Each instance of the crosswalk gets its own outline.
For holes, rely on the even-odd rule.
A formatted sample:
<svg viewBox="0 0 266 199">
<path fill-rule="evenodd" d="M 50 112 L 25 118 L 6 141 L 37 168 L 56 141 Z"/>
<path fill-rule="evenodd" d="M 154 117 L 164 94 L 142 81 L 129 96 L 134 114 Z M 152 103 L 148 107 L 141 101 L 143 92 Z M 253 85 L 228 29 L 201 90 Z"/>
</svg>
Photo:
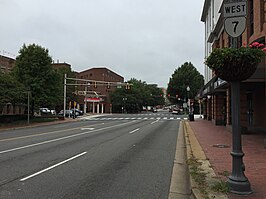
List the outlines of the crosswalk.
<svg viewBox="0 0 266 199">
<path fill-rule="evenodd" d="M 149 117 L 143 116 L 145 117 L 84 117 L 79 120 L 87 121 L 88 120 L 93 121 L 91 120 L 96 121 L 100 121 L 98 120 L 102 121 L 105 120 L 103 121 L 118 120 L 179 120 L 183 119 L 185 120 L 188 118 L 172 117 Z"/>
</svg>

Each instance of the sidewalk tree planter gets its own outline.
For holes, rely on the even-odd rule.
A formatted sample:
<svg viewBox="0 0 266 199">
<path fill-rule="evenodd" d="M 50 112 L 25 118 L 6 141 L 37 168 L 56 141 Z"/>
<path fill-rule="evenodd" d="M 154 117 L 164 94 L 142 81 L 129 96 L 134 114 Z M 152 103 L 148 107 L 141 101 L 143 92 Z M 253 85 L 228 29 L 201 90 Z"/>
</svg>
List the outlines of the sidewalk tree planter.
<svg viewBox="0 0 266 199">
<path fill-rule="evenodd" d="M 230 82 L 237 81 L 242 81 L 248 79 L 256 70 L 257 66 L 265 55 L 266 48 L 260 49 L 265 45 L 255 42 L 248 47 L 234 48 L 218 48 L 214 49 L 206 61 L 206 65 L 213 70 L 216 75 L 223 80 Z"/>
</svg>

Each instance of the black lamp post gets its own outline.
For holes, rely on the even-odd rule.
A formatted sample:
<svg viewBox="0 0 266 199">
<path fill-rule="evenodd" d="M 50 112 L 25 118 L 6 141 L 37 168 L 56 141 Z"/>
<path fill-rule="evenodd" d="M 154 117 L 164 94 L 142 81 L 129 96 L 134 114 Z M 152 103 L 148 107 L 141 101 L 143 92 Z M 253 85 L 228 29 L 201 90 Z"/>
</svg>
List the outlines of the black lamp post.
<svg viewBox="0 0 266 199">
<path fill-rule="evenodd" d="M 231 83 L 231 96 L 232 124 L 232 143 L 233 143 L 231 155 L 232 157 L 232 173 L 228 178 L 228 183 L 230 191 L 237 194 L 246 195 L 252 193 L 249 180 L 248 179 L 244 174 L 245 168 L 244 164 L 243 159 L 244 154 L 242 150 L 241 134 L 240 113 L 240 81 L 236 81 Z"/>
</svg>

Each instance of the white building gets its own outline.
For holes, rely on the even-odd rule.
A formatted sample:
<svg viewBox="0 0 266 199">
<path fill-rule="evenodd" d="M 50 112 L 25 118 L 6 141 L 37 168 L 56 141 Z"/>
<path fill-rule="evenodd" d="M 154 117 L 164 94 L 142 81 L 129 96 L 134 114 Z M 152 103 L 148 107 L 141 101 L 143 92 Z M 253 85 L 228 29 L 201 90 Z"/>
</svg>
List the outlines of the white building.
<svg viewBox="0 0 266 199">
<path fill-rule="evenodd" d="M 212 46 L 215 39 L 216 38 L 220 35 L 223 29 L 223 24 L 222 20 L 221 13 L 219 12 L 221 8 L 223 0 L 205 0 L 202 13 L 201 20 L 205 25 L 205 58 L 207 58 L 212 51 Z M 209 82 L 212 78 L 212 72 L 205 64 L 204 76 L 205 84 Z"/>
</svg>

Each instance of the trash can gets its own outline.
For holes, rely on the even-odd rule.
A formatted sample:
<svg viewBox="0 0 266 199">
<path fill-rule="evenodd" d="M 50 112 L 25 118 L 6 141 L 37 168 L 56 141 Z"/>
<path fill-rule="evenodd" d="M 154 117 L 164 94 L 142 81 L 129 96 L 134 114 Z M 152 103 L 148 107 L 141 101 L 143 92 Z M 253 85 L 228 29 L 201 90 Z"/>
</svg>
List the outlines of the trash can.
<svg viewBox="0 0 266 199">
<path fill-rule="evenodd" d="M 189 121 L 194 121 L 194 114 L 193 113 L 189 113 Z"/>
</svg>

